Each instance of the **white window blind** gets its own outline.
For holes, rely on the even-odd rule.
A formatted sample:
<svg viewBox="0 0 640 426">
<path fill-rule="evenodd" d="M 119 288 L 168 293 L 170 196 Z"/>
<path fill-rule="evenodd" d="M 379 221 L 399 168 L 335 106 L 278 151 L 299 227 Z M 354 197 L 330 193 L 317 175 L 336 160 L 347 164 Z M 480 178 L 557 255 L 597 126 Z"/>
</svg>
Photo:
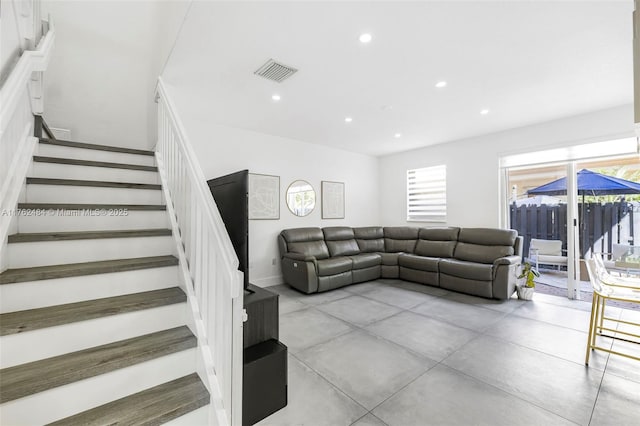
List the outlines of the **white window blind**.
<svg viewBox="0 0 640 426">
<path fill-rule="evenodd" d="M 407 221 L 413 221 L 440 222 L 446 222 L 446 164 L 419 169 L 407 170 Z"/>
</svg>

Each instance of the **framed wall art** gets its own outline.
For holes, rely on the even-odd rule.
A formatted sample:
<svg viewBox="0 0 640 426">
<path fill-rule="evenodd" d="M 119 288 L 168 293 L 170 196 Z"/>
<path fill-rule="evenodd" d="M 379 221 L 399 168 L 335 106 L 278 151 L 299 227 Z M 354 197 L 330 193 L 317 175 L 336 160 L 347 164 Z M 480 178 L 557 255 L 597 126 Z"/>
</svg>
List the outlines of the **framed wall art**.
<svg viewBox="0 0 640 426">
<path fill-rule="evenodd" d="M 248 207 L 250 220 L 278 220 L 280 217 L 280 177 L 276 176 L 260 174 L 249 173 Z"/>
<path fill-rule="evenodd" d="M 322 219 L 344 219 L 345 215 L 345 191 L 343 182 L 322 181 L 321 184 L 322 210 Z"/>
</svg>

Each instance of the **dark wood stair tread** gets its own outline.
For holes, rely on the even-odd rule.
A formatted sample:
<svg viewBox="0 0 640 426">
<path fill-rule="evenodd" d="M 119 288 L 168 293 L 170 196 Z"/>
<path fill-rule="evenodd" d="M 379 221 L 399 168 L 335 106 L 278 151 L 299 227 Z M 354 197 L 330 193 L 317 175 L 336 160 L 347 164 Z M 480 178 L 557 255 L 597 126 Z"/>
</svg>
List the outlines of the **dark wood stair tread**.
<svg viewBox="0 0 640 426">
<path fill-rule="evenodd" d="M 155 155 L 154 151 L 136 149 L 104 145 L 86 143 L 56 139 L 44 138 L 40 138 L 39 142 L 43 144 L 62 146 L 85 149 L 98 150 L 113 152 L 132 154 L 151 156 Z"/>
<path fill-rule="evenodd" d="M 69 203 L 18 203 L 18 209 L 33 210 L 51 210 L 99 210 L 103 209 L 108 210 L 112 209 L 115 210 L 123 209 L 141 211 L 153 211 L 157 210 L 162 211 L 166 210 L 166 205 L 146 204 L 93 204 L 89 203 L 87 204 Z"/>
<path fill-rule="evenodd" d="M 23 233 L 13 234 L 8 236 L 8 243 L 40 242 L 61 241 L 95 239 L 126 238 L 164 236 L 170 236 L 173 232 L 169 229 L 135 229 L 133 230 L 115 230 L 93 231 L 59 232 L 27 233 Z"/>
<path fill-rule="evenodd" d="M 210 398 L 209 393 L 197 374 L 193 373 L 189 375 L 145 390 L 52 423 L 48 426 L 98 426 L 110 424 L 126 425 L 157 424 L 164 423 L 207 405 Z"/>
<path fill-rule="evenodd" d="M 93 181 L 89 180 L 65 179 L 49 178 L 27 177 L 26 182 L 28 184 L 51 185 L 76 186 L 95 187 L 125 188 L 130 189 L 137 189 L 160 190 L 162 189 L 161 185 L 157 184 L 134 183 L 126 182 Z"/>
<path fill-rule="evenodd" d="M 50 279 L 70 277 L 136 270 L 178 265 L 178 259 L 170 254 L 163 256 L 158 256 L 122 259 L 55 265 L 51 265 L 27 268 L 9 269 L 0 274 L 0 284 L 6 284 L 30 281 Z"/>
<path fill-rule="evenodd" d="M 109 316 L 185 302 L 187 297 L 179 287 L 169 288 L 130 294 L 59 305 L 0 314 L 0 336 L 15 334 L 66 324 Z"/>
<path fill-rule="evenodd" d="M 155 166 L 137 165 L 133 164 L 109 162 L 95 161 L 68 158 L 64 158 L 43 156 L 34 156 L 33 158 L 34 162 L 45 163 L 60 164 L 107 168 L 124 169 L 153 172 L 157 172 L 157 167 Z"/>
<path fill-rule="evenodd" d="M 196 338 L 186 326 L 175 328 L 128 339 L 50 358 L 10 367 L 0 370 L 2 385 L 0 389 L 0 404 L 50 389 L 161 357 L 170 354 L 196 347 Z"/>
</svg>

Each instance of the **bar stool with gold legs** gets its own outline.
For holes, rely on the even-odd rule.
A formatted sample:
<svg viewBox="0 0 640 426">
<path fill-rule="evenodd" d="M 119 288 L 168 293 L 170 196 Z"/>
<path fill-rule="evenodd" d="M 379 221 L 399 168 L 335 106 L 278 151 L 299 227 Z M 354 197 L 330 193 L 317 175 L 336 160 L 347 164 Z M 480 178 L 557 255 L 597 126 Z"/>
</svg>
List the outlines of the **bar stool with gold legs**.
<svg viewBox="0 0 640 426">
<path fill-rule="evenodd" d="M 607 300 L 615 300 L 640 304 L 640 278 L 615 277 L 609 274 L 605 267 L 601 254 L 594 254 L 592 259 L 587 260 L 587 267 L 593 290 L 593 297 L 586 353 L 585 364 L 588 366 L 591 350 L 598 350 L 640 361 L 640 334 L 633 333 L 617 329 L 618 324 L 624 324 L 637 327 L 640 333 L 640 323 L 626 321 L 605 316 L 605 306 Z M 597 341 L 598 336 L 634 343 L 638 345 L 637 353 L 624 353 L 598 346 Z"/>
</svg>

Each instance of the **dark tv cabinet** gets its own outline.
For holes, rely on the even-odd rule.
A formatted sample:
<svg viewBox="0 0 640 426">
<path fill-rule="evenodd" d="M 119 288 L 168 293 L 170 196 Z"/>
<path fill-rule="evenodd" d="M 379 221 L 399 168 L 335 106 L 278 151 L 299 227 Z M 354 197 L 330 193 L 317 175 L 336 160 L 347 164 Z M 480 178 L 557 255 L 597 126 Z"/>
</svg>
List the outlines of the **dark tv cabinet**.
<svg viewBox="0 0 640 426">
<path fill-rule="evenodd" d="M 279 410 L 287 405 L 287 347 L 278 341 L 279 333 L 279 312 L 278 301 L 279 295 L 249 283 L 244 295 L 244 305 L 248 319 L 244 324 L 243 333 L 244 358 L 243 377 L 243 426 L 252 425 Z"/>
<path fill-rule="evenodd" d="M 249 319 L 244 323 L 243 334 L 243 347 L 247 348 L 256 344 L 272 339 L 278 340 L 279 336 L 279 295 L 251 284 L 249 284 L 244 296 L 244 308 Z"/>
</svg>

